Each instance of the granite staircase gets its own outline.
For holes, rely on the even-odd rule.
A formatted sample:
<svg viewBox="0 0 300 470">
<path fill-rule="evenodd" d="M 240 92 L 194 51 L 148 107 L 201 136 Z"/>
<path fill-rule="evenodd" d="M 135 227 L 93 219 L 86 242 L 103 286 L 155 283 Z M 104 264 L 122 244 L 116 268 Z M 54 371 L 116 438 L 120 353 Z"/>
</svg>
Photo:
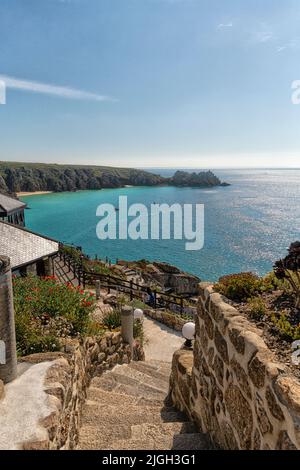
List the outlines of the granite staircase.
<svg viewBox="0 0 300 470">
<path fill-rule="evenodd" d="M 94 378 L 91 383 L 82 416 L 82 424 L 79 439 L 79 449 L 86 450 L 201 450 L 209 449 L 209 442 L 205 435 L 199 433 L 185 415 L 172 407 L 167 399 L 171 366 L 168 362 L 151 360 L 144 362 L 132 362 L 128 364 L 120 365 L 98 377 Z"/>
</svg>

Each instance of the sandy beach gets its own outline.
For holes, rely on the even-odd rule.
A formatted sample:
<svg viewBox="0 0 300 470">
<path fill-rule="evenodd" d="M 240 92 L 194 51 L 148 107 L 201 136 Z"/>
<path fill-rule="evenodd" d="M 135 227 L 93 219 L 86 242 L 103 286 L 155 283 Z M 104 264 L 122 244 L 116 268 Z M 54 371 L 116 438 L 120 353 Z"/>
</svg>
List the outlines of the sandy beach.
<svg viewBox="0 0 300 470">
<path fill-rule="evenodd" d="M 17 197 L 27 196 L 38 195 L 48 194 L 54 192 L 52 191 L 37 191 L 33 192 L 17 192 Z"/>
</svg>

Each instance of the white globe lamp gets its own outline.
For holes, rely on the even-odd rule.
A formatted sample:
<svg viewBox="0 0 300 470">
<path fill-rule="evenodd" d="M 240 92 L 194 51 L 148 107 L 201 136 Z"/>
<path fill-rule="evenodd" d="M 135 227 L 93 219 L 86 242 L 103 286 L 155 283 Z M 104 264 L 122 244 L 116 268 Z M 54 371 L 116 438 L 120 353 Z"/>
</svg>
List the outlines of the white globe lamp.
<svg viewBox="0 0 300 470">
<path fill-rule="evenodd" d="M 195 323 L 191 322 L 188 322 L 184 324 L 182 330 L 182 335 L 186 340 L 184 344 L 185 347 L 190 348 L 192 347 L 192 340 L 194 339 L 195 335 Z"/>
<path fill-rule="evenodd" d="M 138 308 L 134 310 L 134 318 L 135 320 L 139 320 L 142 321 L 143 319 L 143 310 Z"/>
</svg>

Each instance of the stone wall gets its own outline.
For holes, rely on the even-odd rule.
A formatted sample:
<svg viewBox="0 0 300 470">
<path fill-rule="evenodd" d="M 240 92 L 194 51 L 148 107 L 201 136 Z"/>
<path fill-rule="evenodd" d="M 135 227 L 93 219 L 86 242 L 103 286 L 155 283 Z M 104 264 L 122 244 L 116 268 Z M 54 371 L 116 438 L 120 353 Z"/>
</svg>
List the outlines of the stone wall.
<svg viewBox="0 0 300 470">
<path fill-rule="evenodd" d="M 131 352 L 128 344 L 123 343 L 120 333 L 108 333 L 100 338 L 87 338 L 83 342 L 73 341 L 67 343 L 63 353 L 54 353 L 36 354 L 23 358 L 23 362 L 34 364 L 46 361 L 52 360 L 53 364 L 48 368 L 44 383 L 47 403 L 53 411 L 43 418 L 38 424 L 47 430 L 45 440 L 28 440 L 19 447 L 24 450 L 45 450 L 74 449 L 77 443 L 80 424 L 81 408 L 85 400 L 87 388 L 92 377 L 96 375 L 100 375 L 105 371 L 116 365 L 131 362 Z M 136 359 L 143 358 L 143 351 L 139 344 L 135 342 L 133 354 Z"/>
<path fill-rule="evenodd" d="M 183 326 L 188 320 L 182 318 L 178 315 L 168 312 L 163 309 L 156 309 L 147 308 L 149 309 L 144 309 L 144 313 L 151 318 L 160 322 L 173 329 L 177 331 L 181 331 Z"/>
<path fill-rule="evenodd" d="M 273 354 L 262 339 L 262 332 L 253 325 L 234 308 L 225 302 L 218 293 L 214 293 L 212 287 L 202 283 L 200 287 L 200 295 L 196 320 L 196 334 L 193 352 L 182 349 L 174 354 L 170 386 L 170 395 L 175 405 L 189 414 L 203 432 L 207 432 L 216 446 L 226 449 L 253 449 L 277 450 L 300 449 L 300 382 L 290 374 L 284 365 L 277 362 Z"/>
</svg>

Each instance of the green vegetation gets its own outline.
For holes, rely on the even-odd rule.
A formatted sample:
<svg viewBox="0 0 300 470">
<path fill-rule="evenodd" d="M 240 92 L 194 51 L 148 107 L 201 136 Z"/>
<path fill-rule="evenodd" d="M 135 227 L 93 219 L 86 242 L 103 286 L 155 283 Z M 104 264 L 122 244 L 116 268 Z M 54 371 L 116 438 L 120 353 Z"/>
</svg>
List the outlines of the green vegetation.
<svg viewBox="0 0 300 470">
<path fill-rule="evenodd" d="M 69 337 L 79 337 L 97 331 L 97 325 L 91 323 L 90 314 L 93 311 L 95 303 L 95 298 L 93 294 L 86 292 L 69 284 L 62 285 L 53 277 L 40 278 L 35 276 L 31 276 L 23 278 L 13 278 L 15 316 L 18 354 L 23 355 L 39 352 L 51 351 L 60 349 L 62 339 Z"/>
<path fill-rule="evenodd" d="M 290 321 L 288 320 L 286 312 L 282 312 L 279 317 L 279 318 L 273 313 L 271 317 L 271 319 L 274 324 L 277 328 L 280 334 L 283 338 L 288 340 L 290 341 L 299 340 L 300 338 L 300 324 L 296 325 L 292 325 Z"/>
<path fill-rule="evenodd" d="M 141 170 L 126 168 L 116 168 L 104 166 L 66 165 L 34 163 L 0 162 L 0 192 L 40 191 L 54 191 L 56 192 L 92 189 L 113 188 L 123 187 L 125 185 L 149 186 L 162 184 L 164 179 L 157 175 Z"/>
<path fill-rule="evenodd" d="M 222 184 L 219 178 L 218 178 L 210 171 L 203 171 L 198 173 L 194 172 L 190 173 L 185 171 L 177 171 L 171 179 L 170 177 L 170 184 L 175 186 L 206 187 L 210 187 L 219 186 Z M 224 182 L 223 185 L 227 185 Z"/>
<path fill-rule="evenodd" d="M 163 184 L 167 185 L 182 186 L 212 187 L 224 184 L 210 171 L 201 172 L 198 174 L 179 171 L 171 178 L 165 178 L 143 170 L 128 168 L 117 168 L 105 166 L 81 165 L 66 165 L 35 163 L 7 162 L 0 162 L 0 192 L 8 193 L 12 193 L 24 191 L 54 191 L 54 192 L 98 189 L 107 188 L 118 188 L 126 185 L 141 186 L 154 186 Z"/>
<path fill-rule="evenodd" d="M 249 302 L 250 315 L 256 320 L 261 321 L 267 313 L 267 309 L 263 300 L 261 297 L 255 297 L 250 299 L 249 300 L 248 304 Z"/>
<path fill-rule="evenodd" d="M 261 291 L 263 282 L 258 276 L 250 272 L 243 273 L 226 275 L 220 278 L 218 282 L 215 286 L 215 290 L 222 294 L 228 298 L 235 301 L 245 301 Z"/>
<path fill-rule="evenodd" d="M 285 258 L 280 260 L 276 262 L 274 268 L 274 272 L 276 276 L 279 280 L 285 280 L 289 286 L 291 291 L 295 298 L 295 304 L 296 308 L 300 308 L 300 242 L 296 241 L 290 245 L 288 250 L 288 254 Z"/>
</svg>

